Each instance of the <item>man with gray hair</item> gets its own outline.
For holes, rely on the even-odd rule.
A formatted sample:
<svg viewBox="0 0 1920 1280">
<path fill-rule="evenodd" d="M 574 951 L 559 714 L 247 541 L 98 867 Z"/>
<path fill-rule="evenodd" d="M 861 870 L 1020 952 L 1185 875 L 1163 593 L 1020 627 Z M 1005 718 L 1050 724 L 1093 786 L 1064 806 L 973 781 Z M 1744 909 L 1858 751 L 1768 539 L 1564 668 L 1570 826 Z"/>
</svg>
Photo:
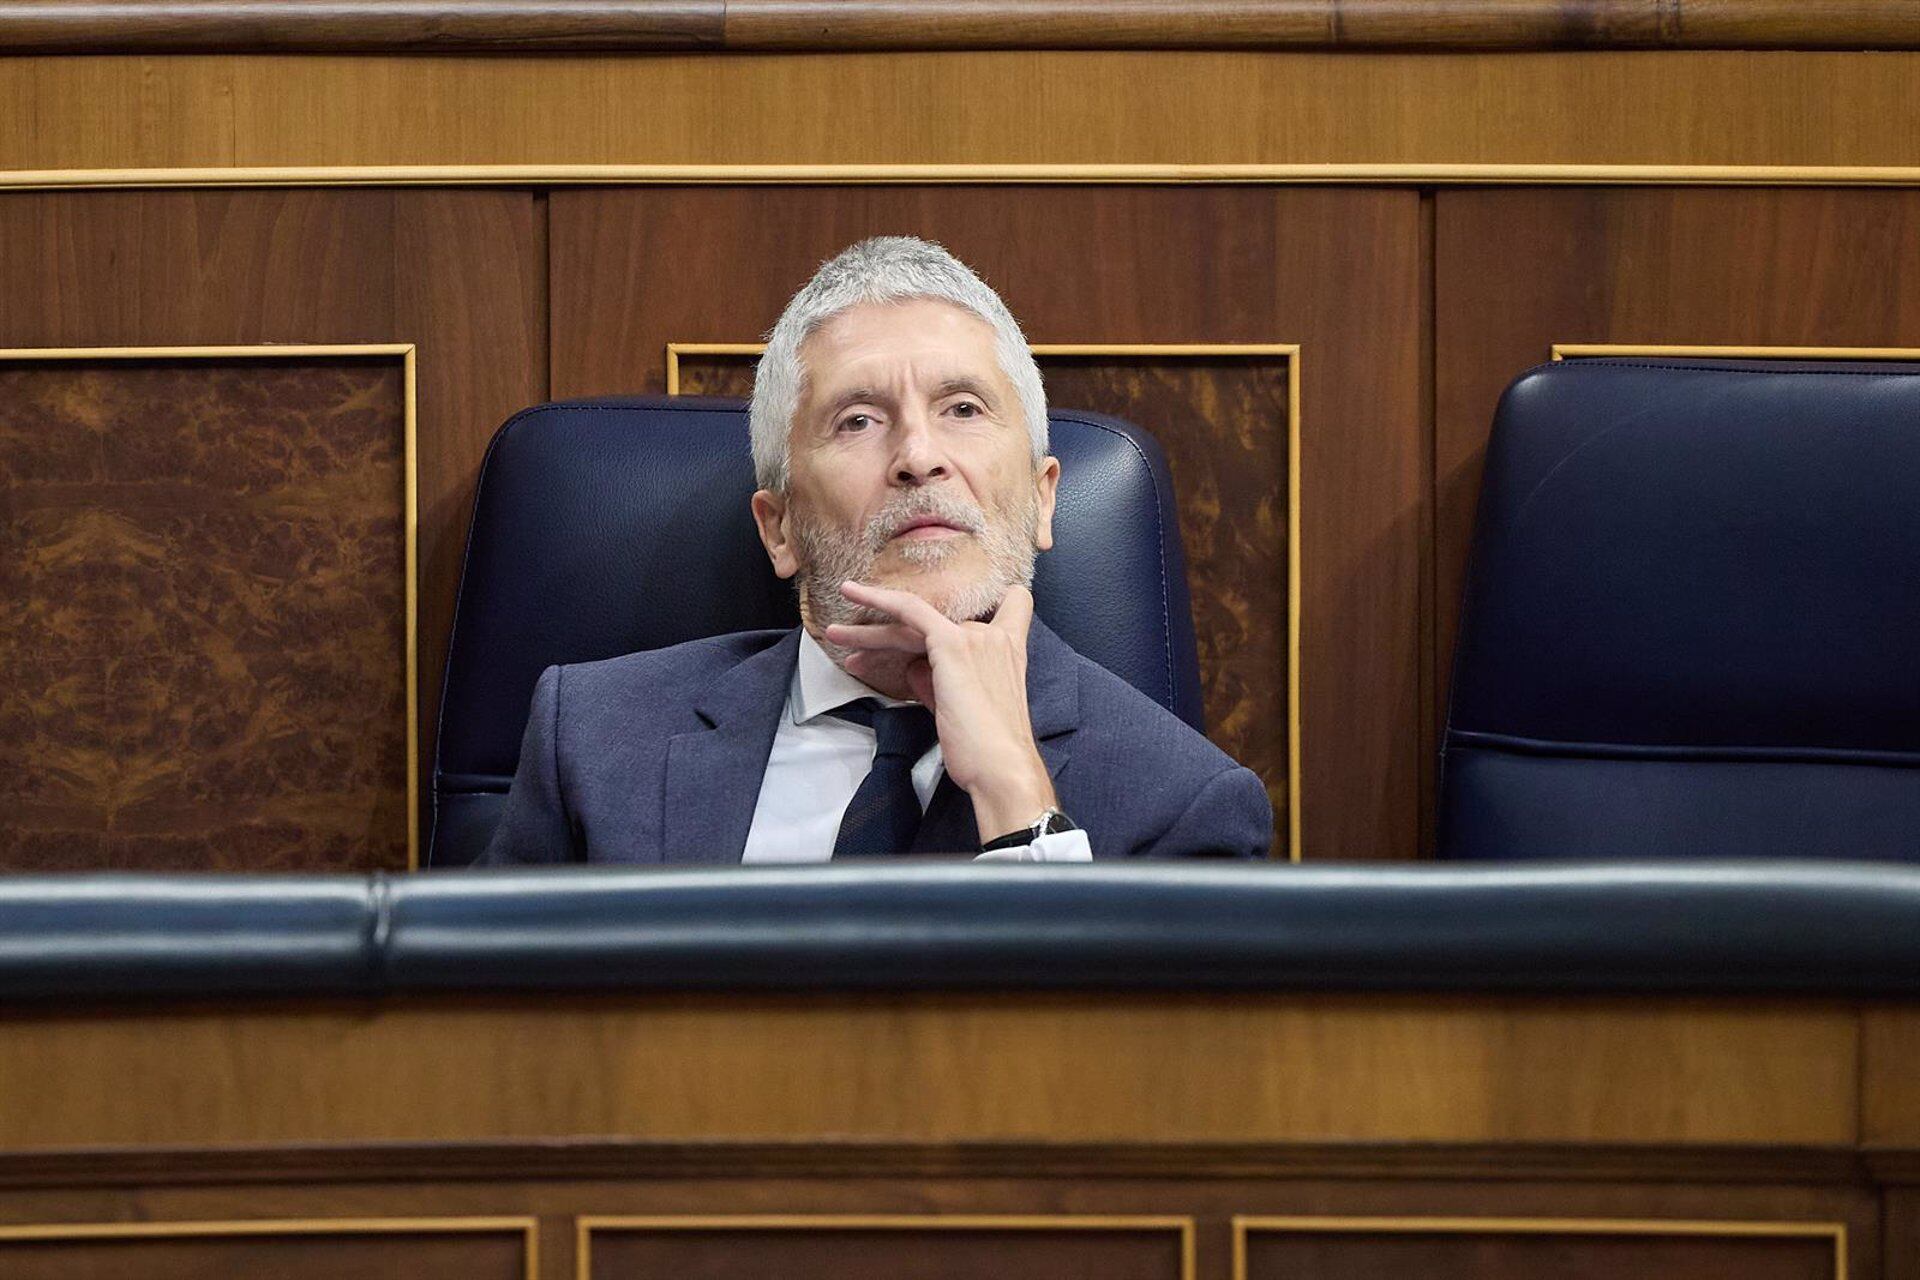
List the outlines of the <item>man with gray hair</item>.
<svg viewBox="0 0 1920 1280">
<path fill-rule="evenodd" d="M 857 243 L 822 266 L 776 322 L 757 370 L 751 412 L 755 522 L 776 574 L 794 581 L 803 625 L 798 630 L 717 637 L 607 661 L 548 669 L 537 688 L 506 815 L 483 863 L 570 861 L 802 863 L 910 851 L 1049 861 L 1202 854 L 1264 856 L 1273 814 L 1258 779 L 1130 685 L 1076 654 L 1036 618 L 1030 588 L 1037 553 L 1050 547 L 1059 462 L 1048 454 L 1044 387 L 1021 330 L 997 294 L 942 247 L 905 236 Z M 670 776 L 699 779 L 699 791 L 671 785 Z"/>
</svg>

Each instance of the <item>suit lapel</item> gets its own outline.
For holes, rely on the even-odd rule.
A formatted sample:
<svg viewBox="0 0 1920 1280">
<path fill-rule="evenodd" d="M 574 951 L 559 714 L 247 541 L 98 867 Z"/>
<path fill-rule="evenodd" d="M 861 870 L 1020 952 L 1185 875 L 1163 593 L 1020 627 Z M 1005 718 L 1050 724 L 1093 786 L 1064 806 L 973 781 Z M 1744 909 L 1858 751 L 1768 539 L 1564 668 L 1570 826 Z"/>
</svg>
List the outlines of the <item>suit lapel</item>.
<svg viewBox="0 0 1920 1280">
<path fill-rule="evenodd" d="M 1044 761 L 1057 789 L 1071 756 L 1073 736 L 1080 724 L 1079 689 L 1075 668 L 1078 657 L 1068 645 L 1036 618 L 1029 634 L 1028 684 L 1030 719 Z"/>
<path fill-rule="evenodd" d="M 672 737 L 667 750 L 663 827 L 663 860 L 669 864 L 737 864 L 741 861 L 765 770 L 797 661 L 800 632 L 796 629 L 777 643 L 728 669 L 696 700 L 695 710 L 711 727 Z"/>
</svg>

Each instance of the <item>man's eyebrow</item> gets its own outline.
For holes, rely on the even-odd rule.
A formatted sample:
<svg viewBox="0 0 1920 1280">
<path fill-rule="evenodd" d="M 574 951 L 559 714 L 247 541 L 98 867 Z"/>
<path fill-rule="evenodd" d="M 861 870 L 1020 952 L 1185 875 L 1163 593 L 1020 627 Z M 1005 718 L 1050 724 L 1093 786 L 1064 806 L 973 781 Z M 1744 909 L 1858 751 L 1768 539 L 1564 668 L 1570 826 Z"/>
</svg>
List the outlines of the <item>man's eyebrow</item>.
<svg viewBox="0 0 1920 1280">
<path fill-rule="evenodd" d="M 993 398 L 988 389 L 979 379 L 968 376 L 945 379 L 934 388 L 934 398 L 939 399 L 951 395 L 964 392 L 991 401 Z"/>
<path fill-rule="evenodd" d="M 836 414 L 848 406 L 858 403 L 877 403 L 878 392 L 872 387 L 862 386 L 847 389 L 833 398 L 825 407 L 828 414 Z"/>
</svg>

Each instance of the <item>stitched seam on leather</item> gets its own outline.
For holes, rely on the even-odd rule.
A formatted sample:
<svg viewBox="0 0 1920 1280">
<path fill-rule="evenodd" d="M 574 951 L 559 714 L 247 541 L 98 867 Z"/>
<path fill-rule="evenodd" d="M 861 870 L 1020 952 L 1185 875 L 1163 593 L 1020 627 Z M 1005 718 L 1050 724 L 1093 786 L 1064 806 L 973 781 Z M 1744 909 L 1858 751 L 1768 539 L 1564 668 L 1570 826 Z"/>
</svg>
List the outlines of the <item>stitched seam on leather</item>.
<svg viewBox="0 0 1920 1280">
<path fill-rule="evenodd" d="M 1872 749 L 1754 745 L 1666 744 L 1613 743 L 1529 738 L 1517 735 L 1449 729 L 1449 738 L 1462 749 L 1482 749 L 1508 754 L 1547 757 L 1611 759 L 1640 762 L 1815 763 L 1920 768 L 1920 752 Z"/>
<path fill-rule="evenodd" d="M 1166 524 L 1159 497 L 1157 479 L 1149 462 L 1140 446 L 1124 433 L 1104 424 L 1062 414 L 1062 421 L 1072 421 L 1107 432 L 1118 437 L 1132 449 L 1154 483 L 1150 485 L 1154 501 L 1156 525 L 1160 533 L 1157 543 L 1160 566 L 1160 590 L 1163 620 L 1163 654 L 1169 705 L 1179 701 L 1171 649 L 1172 621 L 1168 586 L 1169 576 L 1166 561 Z M 1170 705 L 1168 709 L 1178 711 Z"/>
</svg>

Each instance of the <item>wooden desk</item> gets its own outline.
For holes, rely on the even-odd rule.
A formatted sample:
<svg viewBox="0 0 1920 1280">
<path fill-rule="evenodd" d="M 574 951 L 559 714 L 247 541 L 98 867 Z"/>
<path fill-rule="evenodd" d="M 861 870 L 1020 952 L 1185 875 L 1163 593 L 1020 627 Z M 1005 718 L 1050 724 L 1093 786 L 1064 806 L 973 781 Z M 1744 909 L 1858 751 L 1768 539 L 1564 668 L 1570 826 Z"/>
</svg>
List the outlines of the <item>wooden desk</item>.
<svg viewBox="0 0 1920 1280">
<path fill-rule="evenodd" d="M 1842 1001 L 1494 997 L 1023 995 L 529 997 L 13 1009 L 0 1036 L 0 1220 L 0 1265 L 9 1275 L 258 1273 L 438 1276 L 702 1275 L 1369 1276 L 1536 1276 L 1587 1268 L 1611 1276 L 1920 1276 L 1920 1088 L 1908 1067 L 1920 1045 L 1920 1009 Z"/>
</svg>

